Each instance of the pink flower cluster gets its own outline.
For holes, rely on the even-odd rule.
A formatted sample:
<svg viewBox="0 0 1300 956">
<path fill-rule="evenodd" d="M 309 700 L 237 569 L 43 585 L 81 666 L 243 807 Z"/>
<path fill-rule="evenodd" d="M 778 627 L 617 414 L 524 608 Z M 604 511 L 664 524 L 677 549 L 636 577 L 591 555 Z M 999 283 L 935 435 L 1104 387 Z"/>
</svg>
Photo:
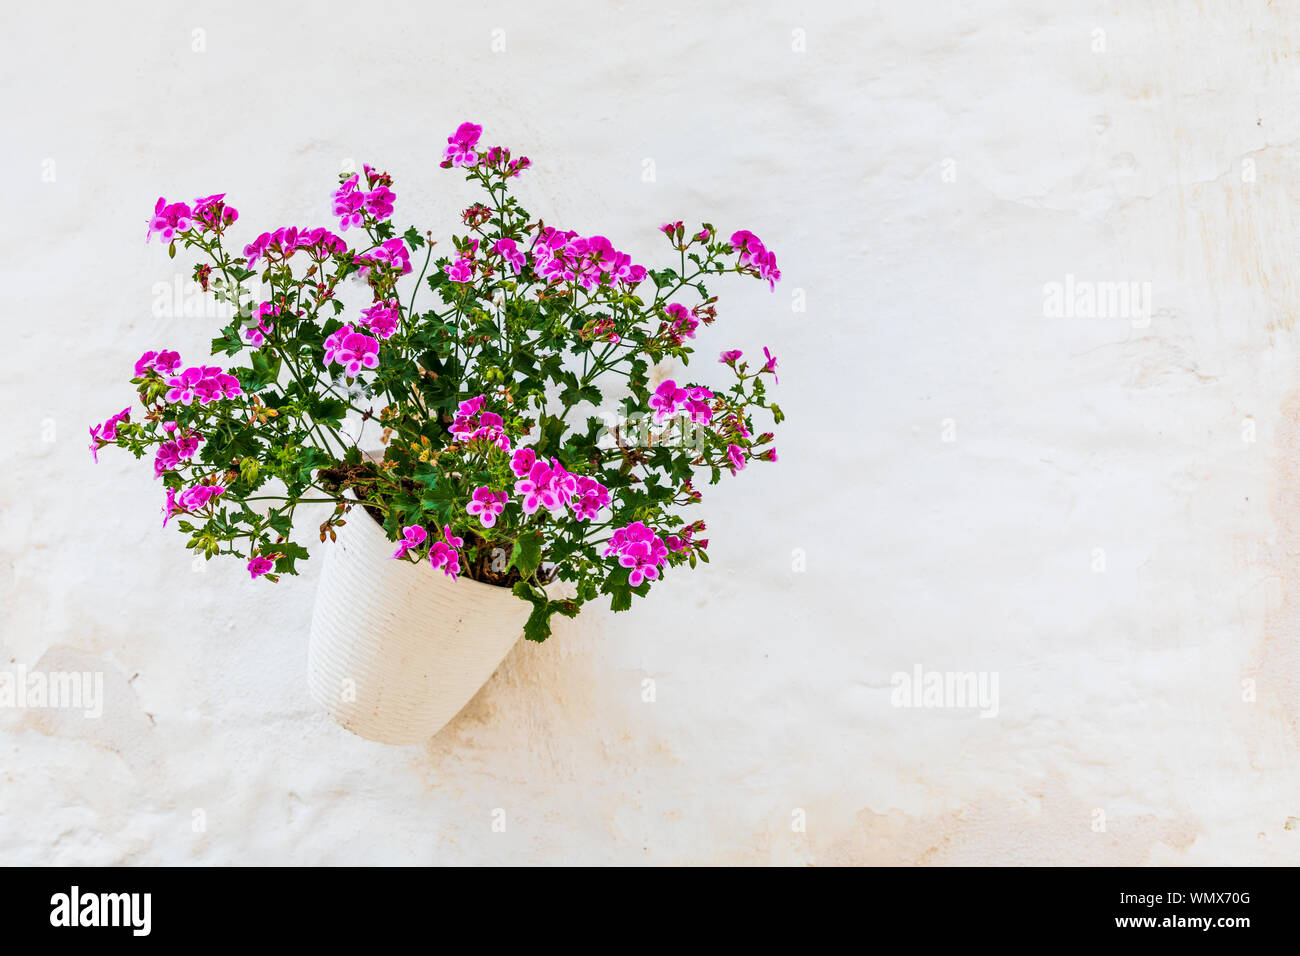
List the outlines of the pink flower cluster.
<svg viewBox="0 0 1300 956">
<path fill-rule="evenodd" d="M 561 231 L 551 227 L 544 227 L 534 247 L 534 271 L 551 284 L 576 282 L 586 289 L 620 282 L 633 287 L 646 277 L 646 268 L 633 264 L 629 255 L 615 249 L 608 239 L 602 236 L 580 237 L 576 231 Z"/>
<path fill-rule="evenodd" d="M 166 403 L 179 402 L 187 407 L 197 400 L 201 405 L 222 399 L 233 398 L 242 394 L 242 390 L 236 377 L 223 371 L 220 367 L 210 366 L 195 366 L 187 368 L 178 375 L 167 378 L 166 384 L 170 387 L 165 396 Z"/>
<path fill-rule="evenodd" d="M 751 231 L 739 230 L 730 237 L 730 244 L 740 252 L 738 266 L 753 268 L 761 278 L 767 279 L 772 290 L 781 277 L 781 273 L 777 267 L 775 257 Z"/>
<path fill-rule="evenodd" d="M 163 526 L 165 527 L 167 522 L 173 514 L 195 512 L 205 507 L 214 499 L 224 493 L 226 487 L 219 485 L 196 485 L 178 492 L 171 488 L 167 489 Z"/>
<path fill-rule="evenodd" d="M 147 243 L 157 233 L 166 241 L 171 242 L 178 233 L 185 232 L 190 228 L 192 220 L 192 211 L 188 204 L 181 202 L 168 204 L 163 196 L 158 198 L 153 215 L 149 221 L 146 237 Z"/>
<path fill-rule="evenodd" d="M 149 370 L 155 370 L 161 374 L 168 375 L 175 373 L 180 366 L 181 360 L 178 352 L 165 350 L 155 351 L 145 351 L 135 365 L 134 369 L 136 377 L 143 377 Z"/>
<path fill-rule="evenodd" d="M 386 339 L 392 336 L 396 330 L 400 317 L 400 310 L 397 298 L 377 301 L 361 313 L 366 326 L 379 337 Z"/>
<path fill-rule="evenodd" d="M 488 150 L 482 157 L 482 161 L 485 166 L 499 173 L 505 178 L 517 177 L 521 172 L 531 166 L 531 160 L 525 156 L 513 160 L 509 149 L 497 146 Z"/>
<path fill-rule="evenodd" d="M 360 265 L 360 274 L 364 276 L 368 274 L 370 268 L 374 266 L 396 270 L 402 275 L 409 274 L 412 270 L 409 250 L 402 239 L 395 237 L 384 242 L 373 252 L 366 255 L 358 256 L 357 261 Z"/>
<path fill-rule="evenodd" d="M 463 256 L 445 266 L 444 271 L 452 282 L 467 283 L 473 281 L 474 271 L 474 262 L 472 257 Z"/>
<path fill-rule="evenodd" d="M 676 553 L 691 550 L 702 551 L 707 549 L 709 543 L 708 539 L 695 539 L 694 535 L 699 532 L 704 531 L 706 527 L 704 521 L 698 520 L 684 528 L 680 536 L 670 534 L 666 536 L 666 541 L 669 551 Z"/>
<path fill-rule="evenodd" d="M 154 465 L 155 477 L 159 477 L 166 472 L 177 469 L 183 461 L 190 459 L 197 452 L 199 444 L 205 440 L 203 436 L 189 429 L 180 429 L 176 421 L 163 422 L 163 429 L 173 436 L 159 445 L 156 451 Z"/>
<path fill-rule="evenodd" d="M 612 502 L 608 489 L 595 479 L 588 476 L 576 476 L 576 488 L 568 503 L 577 520 L 593 520 L 601 509 L 609 507 Z"/>
<path fill-rule="evenodd" d="M 656 580 L 659 576 L 659 570 L 667 561 L 669 549 L 665 542 L 643 523 L 637 521 L 615 531 L 601 554 L 605 556 L 618 555 L 620 565 L 630 570 L 628 583 L 632 587 L 637 587 L 645 580 Z"/>
<path fill-rule="evenodd" d="M 356 377 L 363 367 L 372 369 L 378 366 L 378 340 L 363 333 L 356 332 L 351 324 L 343 326 L 326 339 L 324 344 L 325 352 L 323 363 L 326 368 L 336 363 L 344 366 L 348 378 Z"/>
<path fill-rule="evenodd" d="M 172 242 L 177 234 L 187 232 L 197 220 L 201 231 L 219 230 L 238 220 L 238 211 L 224 203 L 224 193 L 196 199 L 193 209 L 184 202 L 168 203 L 164 197 L 159 197 L 147 228 L 146 241 L 150 240 L 154 234 L 159 234 L 165 241 Z"/>
<path fill-rule="evenodd" d="M 325 228 L 303 229 L 296 227 L 283 227 L 271 232 L 262 234 L 243 248 L 248 268 L 253 269 L 262 258 L 274 255 L 285 261 L 297 251 L 306 251 L 311 258 L 322 261 L 332 255 L 340 254 L 347 251 L 347 244 L 343 239 Z"/>
<path fill-rule="evenodd" d="M 464 121 L 447 140 L 448 144 L 444 153 L 444 160 L 440 165 L 444 168 L 450 168 L 454 166 L 473 167 L 479 163 L 479 157 L 476 148 L 482 133 L 482 126 Z"/>
<path fill-rule="evenodd" d="M 554 458 L 547 464 L 537 459 L 532 448 L 522 448 L 515 452 L 511 461 L 512 472 L 520 479 L 515 485 L 515 492 L 521 496 L 521 505 L 525 514 L 530 515 L 542 507 L 555 515 L 562 514 L 565 508 L 571 509 L 576 520 L 590 520 L 603 508 L 608 507 L 611 501 L 608 489 L 593 478 L 571 474 Z"/>
<path fill-rule="evenodd" d="M 483 440 L 507 452 L 511 452 L 511 442 L 504 429 L 504 423 L 500 416 L 493 412 L 483 411 L 486 401 L 486 395 L 481 395 L 475 398 L 462 401 L 458 406 L 457 413 L 449 432 L 458 440 L 463 442 Z"/>
<path fill-rule="evenodd" d="M 117 436 L 117 425 L 129 421 L 130 405 L 108 419 L 100 425 L 90 426 L 89 431 L 91 441 L 89 447 L 93 460 L 97 463 L 97 453 L 100 447 L 115 441 Z"/>
<path fill-rule="evenodd" d="M 520 274 L 526 263 L 526 257 L 524 252 L 518 249 L 516 242 L 512 239 L 504 238 L 497 241 L 493 246 L 493 251 L 501 255 L 514 274 Z"/>
<path fill-rule="evenodd" d="M 396 194 L 388 187 L 391 182 L 386 174 L 375 175 L 373 169 L 368 165 L 364 167 L 368 185 L 373 186 L 368 192 L 360 187 L 360 175 L 354 174 L 333 193 L 333 214 L 340 217 L 340 229 L 345 232 L 350 226 L 362 226 L 366 214 L 378 221 L 384 221 L 392 216 Z"/>
<path fill-rule="evenodd" d="M 580 332 L 581 336 L 585 339 L 599 339 L 611 343 L 618 343 L 623 339 L 615 330 L 615 326 L 611 317 L 601 316 L 587 323 Z"/>
<path fill-rule="evenodd" d="M 423 527 L 416 525 L 403 528 L 403 539 L 394 553 L 393 558 L 398 559 L 403 558 L 410 551 L 422 545 L 427 538 L 427 533 Z"/>
<path fill-rule="evenodd" d="M 232 207 L 227 206 L 224 201 L 226 194 L 222 193 L 196 199 L 192 215 L 194 219 L 200 223 L 203 230 L 217 230 L 234 223 L 238 218 L 238 211 Z"/>
<path fill-rule="evenodd" d="M 435 568 L 442 568 L 447 577 L 456 580 L 459 569 L 459 553 L 456 549 L 460 548 L 464 542 L 462 537 L 452 536 L 450 526 L 445 526 L 443 530 L 444 540 L 434 542 L 429 548 L 429 558 L 431 566 Z"/>
<path fill-rule="evenodd" d="M 666 380 L 656 390 L 649 400 L 649 404 L 654 413 L 653 419 L 655 424 L 660 424 L 666 419 L 676 414 L 680 410 L 686 411 L 694 424 L 707 424 L 712 420 L 713 410 L 709 403 L 714 396 L 710 389 L 703 387 L 680 388 L 673 380 Z"/>
<path fill-rule="evenodd" d="M 472 516 L 478 516 L 483 527 L 490 528 L 494 526 L 497 518 L 504 510 L 508 497 L 505 492 L 493 492 L 490 488 L 483 486 L 474 490 L 471 500 L 466 507 L 467 513 Z"/>
<path fill-rule="evenodd" d="M 265 343 L 266 336 L 273 331 L 274 323 L 266 317 L 278 317 L 281 313 L 281 308 L 268 301 L 260 304 L 254 312 L 253 318 L 257 320 L 257 325 L 244 331 L 244 335 L 254 347 L 261 348 Z"/>
<path fill-rule="evenodd" d="M 430 547 L 428 554 L 431 566 L 436 569 L 441 567 L 445 575 L 455 581 L 459 570 L 459 554 L 456 549 L 464 545 L 463 539 L 452 535 L 450 527 L 446 526 L 443 531 L 444 539 L 433 543 Z M 413 525 L 403 528 L 403 539 L 393 557 L 402 559 L 410 551 L 418 549 L 429 538 L 423 526 Z"/>
<path fill-rule="evenodd" d="M 664 309 L 670 321 L 661 325 L 660 333 L 671 345 L 678 346 L 687 338 L 694 338 L 699 322 L 695 315 L 685 306 L 679 303 L 670 303 Z"/>
<path fill-rule="evenodd" d="M 512 158 L 511 150 L 500 146 L 495 146 L 480 154 L 477 149 L 482 133 L 482 126 L 464 121 L 448 139 L 441 168 L 460 167 L 471 168 L 481 165 L 504 178 L 516 177 L 532 165 L 528 157 Z"/>
</svg>

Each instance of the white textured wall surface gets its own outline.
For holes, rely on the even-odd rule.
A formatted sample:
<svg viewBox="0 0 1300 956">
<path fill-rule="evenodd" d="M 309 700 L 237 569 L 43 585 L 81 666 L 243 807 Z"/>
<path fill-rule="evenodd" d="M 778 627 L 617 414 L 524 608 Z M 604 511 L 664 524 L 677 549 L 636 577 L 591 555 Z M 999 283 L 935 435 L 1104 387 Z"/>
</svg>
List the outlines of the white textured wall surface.
<svg viewBox="0 0 1300 956">
<path fill-rule="evenodd" d="M 1300 12 L 1284 2 L 991 2 L 600 4 L 548 13 L 538 4 L 10 4 L 0 42 L 5 368 L 0 384 L 0 668 L 104 671 L 105 714 L 95 721 L 57 710 L 0 709 L 0 860 L 53 863 L 1181 864 L 1299 862 L 1300 770 L 1300 378 L 1296 350 Z M 130 364 L 147 347 L 204 355 L 214 322 L 152 313 L 153 286 L 181 268 L 143 238 L 153 200 L 228 192 L 243 236 L 285 224 L 330 224 L 328 196 L 343 161 L 372 162 L 395 175 L 399 220 L 450 232 L 469 188 L 435 164 L 446 135 L 466 118 L 535 161 L 518 186 L 527 208 L 557 225 L 606 234 L 647 262 L 664 250 L 657 224 L 677 217 L 756 231 L 777 253 L 785 278 L 774 295 L 752 280 L 717 283 L 721 319 L 701 336 L 701 351 L 769 346 L 781 357 L 782 461 L 711 489 L 706 509 L 713 564 L 673 574 L 626 615 L 594 610 L 543 646 L 520 646 L 459 717 L 427 745 L 388 749 L 342 733 L 307 698 L 304 657 L 319 560 L 277 586 L 251 581 L 237 562 L 192 568 L 180 534 L 159 528 L 160 493 L 147 464 L 109 450 L 91 466 L 84 428 L 128 403 Z M 997 674 L 998 713 L 892 707 L 891 675 L 916 668 Z M 1046 317 L 1044 284 L 1075 280 L 1150 282 L 1152 317 Z"/>
</svg>

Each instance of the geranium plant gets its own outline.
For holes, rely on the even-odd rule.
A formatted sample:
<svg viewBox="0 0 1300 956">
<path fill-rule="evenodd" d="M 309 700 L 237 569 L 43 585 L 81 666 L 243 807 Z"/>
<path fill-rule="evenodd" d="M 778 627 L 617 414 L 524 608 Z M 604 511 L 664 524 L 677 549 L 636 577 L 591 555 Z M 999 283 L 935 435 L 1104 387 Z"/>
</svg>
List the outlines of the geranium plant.
<svg viewBox="0 0 1300 956">
<path fill-rule="evenodd" d="M 660 225 L 672 251 L 672 265 L 656 270 L 637 265 L 603 236 L 581 236 L 532 219 L 508 189 L 531 162 L 502 147 L 479 148 L 481 127 L 465 122 L 449 139 L 441 167 L 461 169 L 485 194 L 461 214 L 465 230 L 436 252 L 430 232 L 394 226 L 395 194 L 386 171 L 343 175 L 332 199 L 339 230 L 284 227 L 239 246 L 231 237 L 239 213 L 218 194 L 187 203 L 158 200 L 146 236 L 203 256 L 192 273 L 202 289 L 226 305 L 230 320 L 211 343 L 220 364 L 187 364 L 174 350 L 145 351 L 131 378 L 143 409 L 126 408 L 90 430 L 93 454 L 109 443 L 151 460 L 165 495 L 163 524 L 174 523 L 197 553 L 238 555 L 254 579 L 293 574 L 308 552 L 294 537 L 302 504 L 332 503 L 318 537 L 332 538 L 352 507 L 365 506 L 396 544 L 395 560 L 428 561 L 444 573 L 504 586 L 533 605 L 525 636 L 545 640 L 552 613 L 575 615 L 582 604 L 605 593 L 615 611 L 625 609 L 669 568 L 708 560 L 704 521 L 691 518 L 702 480 L 713 483 L 757 460 L 776 461 L 773 435 L 754 424 L 756 412 L 783 418 L 766 391 L 777 379 L 775 356 L 748 363 L 737 349 L 718 358 L 728 386 L 654 379 L 655 367 L 672 359 L 688 365 L 696 330 L 717 316 L 704 278 L 730 272 L 757 277 L 773 286 L 780 277 L 773 254 L 748 230 L 721 237 L 709 223 Z M 339 298 L 345 282 L 365 283 L 372 303 L 353 315 Z M 362 454 L 356 425 L 368 421 L 381 433 L 382 456 Z M 570 583 L 571 599 L 551 600 L 543 586 L 557 578 Z"/>
</svg>

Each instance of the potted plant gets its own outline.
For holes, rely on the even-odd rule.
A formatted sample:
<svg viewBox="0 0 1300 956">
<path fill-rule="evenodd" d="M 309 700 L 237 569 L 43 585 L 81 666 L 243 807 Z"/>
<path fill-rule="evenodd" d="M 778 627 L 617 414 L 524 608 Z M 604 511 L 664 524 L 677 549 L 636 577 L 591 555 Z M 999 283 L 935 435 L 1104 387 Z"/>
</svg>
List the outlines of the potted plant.
<svg viewBox="0 0 1300 956">
<path fill-rule="evenodd" d="M 92 454 L 111 444 L 151 460 L 163 492 L 163 523 L 179 528 L 196 554 L 239 556 L 252 578 L 275 582 L 309 556 L 300 540 L 308 505 L 333 505 L 314 532 L 330 543 L 313 618 L 309 673 L 313 693 L 345 727 L 371 739 L 405 744 L 434 734 L 478 690 L 519 636 L 545 641 L 553 615 L 575 616 L 586 602 L 607 596 L 614 611 L 626 610 L 672 569 L 708 560 L 704 522 L 690 516 L 702 497 L 697 485 L 776 457 L 772 433 L 758 431 L 756 412 L 782 419 L 766 388 L 777 381 L 776 357 L 749 362 L 738 349 L 720 354 L 726 386 L 667 379 L 657 369 L 688 363 L 697 329 L 717 316 L 704 279 L 726 273 L 756 276 L 773 286 L 780 277 L 773 254 L 748 230 L 721 237 L 712 226 L 661 225 L 674 257 L 665 269 L 643 268 L 602 236 L 580 236 L 533 219 L 510 193 L 511 180 L 532 165 L 503 147 L 480 148 L 481 127 L 465 122 L 450 137 L 442 162 L 481 186 L 483 197 L 462 212 L 463 231 L 437 252 L 430 233 L 395 227 L 393 178 L 370 167 L 341 178 L 332 198 L 339 229 L 282 227 L 239 246 L 231 236 L 239 216 L 221 193 L 187 203 L 158 200 L 146 236 L 201 255 L 192 275 L 230 317 L 211 344 L 217 364 L 190 364 L 167 348 L 142 354 L 131 379 L 140 401 L 90 429 Z M 364 454 L 358 428 L 381 432 L 374 451 Z M 364 308 L 344 305 L 348 292 L 366 291 Z"/>
</svg>

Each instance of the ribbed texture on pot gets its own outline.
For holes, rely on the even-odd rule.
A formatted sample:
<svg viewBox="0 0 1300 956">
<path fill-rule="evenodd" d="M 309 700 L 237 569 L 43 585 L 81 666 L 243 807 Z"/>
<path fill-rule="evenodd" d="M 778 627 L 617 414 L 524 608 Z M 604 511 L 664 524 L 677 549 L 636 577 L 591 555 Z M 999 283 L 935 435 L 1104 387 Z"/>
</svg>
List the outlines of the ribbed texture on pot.
<svg viewBox="0 0 1300 956">
<path fill-rule="evenodd" d="M 361 506 L 355 506 L 326 552 L 312 620 L 308 669 L 310 693 L 342 727 L 364 738 L 391 745 L 420 742 L 438 732 L 482 687 L 520 636 L 531 606 L 506 589 L 462 578 L 454 582 L 425 562 L 416 565 L 391 559 L 396 546 Z"/>
</svg>

